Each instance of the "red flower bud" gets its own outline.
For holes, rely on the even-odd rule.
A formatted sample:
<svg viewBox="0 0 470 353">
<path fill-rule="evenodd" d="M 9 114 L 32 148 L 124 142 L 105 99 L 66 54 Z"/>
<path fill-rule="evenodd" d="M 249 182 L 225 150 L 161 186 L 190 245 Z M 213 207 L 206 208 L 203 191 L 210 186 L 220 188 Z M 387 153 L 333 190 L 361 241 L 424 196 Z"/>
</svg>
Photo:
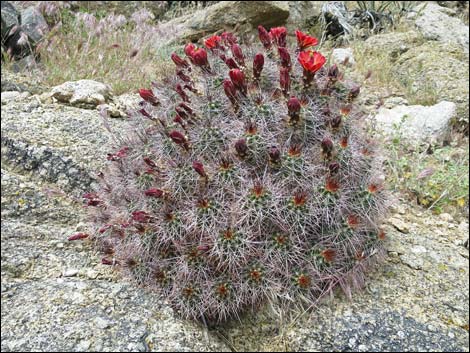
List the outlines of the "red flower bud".
<svg viewBox="0 0 470 353">
<path fill-rule="evenodd" d="M 175 88 L 175 90 L 177 93 L 181 98 L 184 102 L 188 102 L 190 101 L 189 97 L 186 93 L 181 85 L 182 84 L 177 84 Z"/>
<path fill-rule="evenodd" d="M 148 118 L 151 118 L 151 115 L 143 108 L 138 111 L 144 116 Z"/>
<path fill-rule="evenodd" d="M 285 47 L 286 43 L 287 31 L 285 27 L 276 27 L 271 29 L 269 33 L 269 34 L 278 47 Z"/>
<path fill-rule="evenodd" d="M 334 250 L 330 249 L 324 249 L 320 254 L 323 258 L 325 262 L 332 263 L 330 262 L 334 261 L 334 260 L 336 256 L 336 252 Z"/>
<path fill-rule="evenodd" d="M 338 173 L 338 172 L 340 168 L 340 164 L 337 162 L 331 162 L 328 167 L 329 169 L 330 174 L 334 174 Z"/>
<path fill-rule="evenodd" d="M 269 159 L 271 163 L 276 165 L 280 163 L 281 161 L 281 153 L 279 149 L 275 146 L 271 146 L 273 147 L 270 147 L 269 152 L 268 150 Z"/>
<path fill-rule="evenodd" d="M 348 99 L 351 100 L 357 98 L 360 93 L 360 86 L 358 85 L 354 85 L 350 90 L 348 95 Z"/>
<path fill-rule="evenodd" d="M 182 81 L 187 82 L 191 82 L 191 78 L 184 73 L 183 71 L 179 70 L 177 73 L 177 75 Z"/>
<path fill-rule="evenodd" d="M 104 265 L 117 265 L 118 263 L 118 262 L 114 260 L 110 260 L 106 258 L 102 258 L 101 263 Z"/>
<path fill-rule="evenodd" d="M 228 58 L 230 59 L 226 59 L 225 62 L 230 69 L 239 69 L 239 67 L 233 58 Z"/>
<path fill-rule="evenodd" d="M 239 65 L 244 66 L 245 66 L 244 56 L 241 47 L 237 44 L 233 44 L 231 48 L 232 54 L 235 59 Z"/>
<path fill-rule="evenodd" d="M 296 34 L 299 51 L 300 50 L 302 51 L 312 46 L 314 46 L 318 44 L 318 42 L 317 38 L 308 35 L 298 30 L 295 31 Z"/>
<path fill-rule="evenodd" d="M 290 89 L 290 78 L 289 69 L 284 67 L 281 67 L 280 70 L 280 86 L 283 93 L 286 97 L 289 93 Z"/>
<path fill-rule="evenodd" d="M 188 142 L 185 136 L 181 133 L 175 130 L 174 130 L 169 133 L 169 136 L 176 144 L 181 145 L 186 149 L 184 150 L 189 150 Z"/>
<path fill-rule="evenodd" d="M 231 102 L 232 104 L 236 104 L 237 100 L 237 94 L 236 89 L 234 85 L 231 80 L 226 79 L 225 81 L 224 79 L 223 85 L 224 91 L 227 96 Z"/>
<path fill-rule="evenodd" d="M 330 120 L 330 125 L 333 129 L 337 129 L 341 126 L 342 122 L 342 118 L 341 115 L 337 115 Z"/>
<path fill-rule="evenodd" d="M 237 43 L 237 39 L 235 35 L 233 33 L 229 32 L 223 32 L 221 35 L 222 39 L 223 39 L 227 46 L 231 46 Z"/>
<path fill-rule="evenodd" d="M 192 54 L 196 47 L 193 43 L 187 43 L 184 49 L 185 54 L 191 59 L 192 59 Z"/>
<path fill-rule="evenodd" d="M 143 157 L 144 162 L 150 167 L 152 168 L 156 168 L 157 166 L 154 161 L 153 161 L 148 157 Z"/>
<path fill-rule="evenodd" d="M 299 99 L 294 96 L 293 96 L 288 100 L 287 104 L 289 116 L 294 115 L 299 113 L 301 109 L 301 104 L 299 100 Z"/>
<path fill-rule="evenodd" d="M 163 191 L 159 189 L 155 188 L 148 188 L 144 193 L 146 196 L 159 198 L 163 196 Z"/>
<path fill-rule="evenodd" d="M 189 65 L 186 60 L 183 59 L 175 53 L 172 53 L 171 56 L 172 61 L 174 62 L 177 67 L 182 68 L 189 68 Z"/>
<path fill-rule="evenodd" d="M 139 89 L 139 95 L 146 101 L 150 103 L 155 106 L 159 104 L 158 100 L 151 89 Z"/>
<path fill-rule="evenodd" d="M 291 67 L 291 58 L 289 52 L 286 48 L 282 47 L 279 47 L 278 50 L 279 55 L 282 67 L 289 68 Z"/>
<path fill-rule="evenodd" d="M 192 166 L 195 171 L 202 177 L 203 177 L 207 178 L 207 174 L 205 172 L 204 167 L 202 163 L 198 161 L 193 161 Z"/>
<path fill-rule="evenodd" d="M 131 219 L 134 221 L 142 223 L 147 223 L 150 221 L 151 217 L 147 212 L 143 211 L 134 211 L 133 213 L 132 211 L 132 215 Z"/>
<path fill-rule="evenodd" d="M 204 49 L 200 48 L 199 48 L 192 51 L 192 56 L 194 64 L 203 68 L 208 68 L 209 66 L 208 58 L 207 57 L 207 53 Z"/>
<path fill-rule="evenodd" d="M 229 71 L 229 75 L 232 82 L 235 87 L 236 88 L 244 94 L 246 94 L 247 88 L 247 86 L 245 80 L 245 76 L 243 72 L 241 70 L 237 69 L 233 69 Z"/>
<path fill-rule="evenodd" d="M 335 64 L 331 66 L 328 71 L 328 77 L 331 82 L 336 82 L 338 79 L 340 75 L 340 72 L 336 64 Z"/>
<path fill-rule="evenodd" d="M 257 53 L 254 58 L 253 63 L 253 75 L 256 79 L 260 79 L 259 78 L 263 69 L 264 63 L 264 57 L 261 53 Z"/>
<path fill-rule="evenodd" d="M 77 240 L 84 239 L 90 236 L 89 235 L 89 234 L 81 232 L 80 232 L 68 237 L 68 241 L 72 241 Z"/>
<path fill-rule="evenodd" d="M 262 25 L 258 26 L 258 30 L 259 38 L 264 47 L 268 50 L 270 49 L 272 45 L 270 36 L 266 29 L 262 26 L 260 26 Z"/>
<path fill-rule="evenodd" d="M 248 147 L 245 139 L 241 139 L 235 142 L 235 149 L 239 157 L 242 158 L 246 157 L 248 153 Z"/>
<path fill-rule="evenodd" d="M 334 147 L 333 141 L 328 137 L 326 137 L 322 140 L 321 145 L 322 149 L 325 154 L 328 154 L 332 152 Z"/>
</svg>

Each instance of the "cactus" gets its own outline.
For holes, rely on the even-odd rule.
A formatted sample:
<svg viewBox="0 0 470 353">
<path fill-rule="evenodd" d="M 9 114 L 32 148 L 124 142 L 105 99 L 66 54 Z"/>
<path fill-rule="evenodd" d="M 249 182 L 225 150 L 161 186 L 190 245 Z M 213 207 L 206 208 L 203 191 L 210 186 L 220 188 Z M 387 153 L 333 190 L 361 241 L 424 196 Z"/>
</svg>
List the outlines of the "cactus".
<svg viewBox="0 0 470 353">
<path fill-rule="evenodd" d="M 104 255 L 102 263 L 114 266 L 141 285 L 155 289 L 185 318 L 215 323 L 238 317 L 247 310 L 254 310 L 268 301 L 276 301 L 285 305 L 315 302 L 338 284 L 349 293 L 349 288 L 361 283 L 368 264 L 383 252 L 384 233 L 379 222 L 385 213 L 387 201 L 376 144 L 364 135 L 361 123 L 363 115 L 354 103 L 361 87 L 346 81 L 336 65 L 326 68 L 324 55 L 312 49 L 319 41 L 297 30 L 297 44 L 288 47 L 286 28 L 274 28 L 269 32 L 260 26 L 259 35 L 262 46 L 241 46 L 234 34 L 226 33 L 206 39 L 205 48 L 190 44 L 184 47 L 185 58 L 175 53 L 171 57 L 176 67 L 176 74 L 139 92 L 143 100 L 130 121 L 133 129 L 117 135 L 116 153 L 108 154 L 108 168 L 98 176 L 99 186 L 95 192 L 86 194 L 84 200 L 90 209 L 91 232 L 72 236 L 71 240 L 89 238 Z"/>
</svg>

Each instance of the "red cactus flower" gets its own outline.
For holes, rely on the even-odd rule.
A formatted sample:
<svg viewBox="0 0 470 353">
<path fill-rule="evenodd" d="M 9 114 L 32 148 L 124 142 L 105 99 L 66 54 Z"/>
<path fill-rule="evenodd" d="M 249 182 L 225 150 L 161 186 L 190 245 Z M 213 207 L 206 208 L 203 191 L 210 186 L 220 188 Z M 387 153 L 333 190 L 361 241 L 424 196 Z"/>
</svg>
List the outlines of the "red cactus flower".
<svg viewBox="0 0 470 353">
<path fill-rule="evenodd" d="M 272 39 L 276 44 L 279 47 L 286 47 L 286 45 L 287 31 L 285 27 L 276 27 L 271 29 L 269 33 L 269 34 Z"/>
<path fill-rule="evenodd" d="M 308 35 L 298 30 L 295 31 L 296 34 L 298 46 L 299 50 L 302 51 L 312 46 L 317 46 L 318 42 L 317 38 Z"/>
<path fill-rule="evenodd" d="M 235 87 L 236 88 L 245 95 L 247 91 L 247 87 L 244 74 L 241 70 L 237 69 L 233 69 L 229 71 L 229 75 L 232 82 Z"/>
<path fill-rule="evenodd" d="M 207 175 L 204 169 L 204 167 L 202 163 L 198 161 L 193 161 L 192 166 L 195 171 L 202 177 L 207 178 Z"/>
<path fill-rule="evenodd" d="M 315 73 L 326 63 L 326 59 L 323 55 L 318 52 L 312 51 L 304 51 L 299 53 L 298 60 L 303 68 L 304 72 L 304 83 L 309 84 L 313 80 Z"/>
<path fill-rule="evenodd" d="M 163 196 L 163 191 L 161 189 L 155 188 L 148 188 L 144 193 L 146 196 L 160 198 Z"/>
<path fill-rule="evenodd" d="M 271 38 L 268 32 L 262 25 L 258 26 L 258 30 L 259 38 L 264 47 L 268 50 L 272 47 Z"/>
<path fill-rule="evenodd" d="M 185 136 L 179 132 L 175 130 L 174 130 L 170 132 L 168 136 L 177 144 L 180 145 L 182 145 L 185 150 L 189 150 L 188 142 Z"/>
<path fill-rule="evenodd" d="M 242 158 L 246 157 L 248 153 L 248 147 L 245 139 L 241 139 L 235 142 L 235 149 L 239 157 Z"/>
<path fill-rule="evenodd" d="M 347 148 L 348 144 L 348 136 L 345 136 L 341 138 L 340 142 L 340 146 L 343 148 Z"/>
<path fill-rule="evenodd" d="M 155 96 L 152 90 L 150 89 L 139 89 L 139 94 L 142 98 L 143 99 L 149 103 L 155 106 L 157 106 L 159 103 L 158 99 Z"/>
<path fill-rule="evenodd" d="M 284 96 L 287 96 L 289 94 L 290 88 L 290 78 L 289 69 L 284 67 L 281 67 L 280 70 L 280 86 Z"/>
<path fill-rule="evenodd" d="M 171 56 L 172 61 L 174 62 L 177 67 L 182 68 L 189 68 L 189 65 L 187 61 L 183 59 L 175 53 L 172 53 Z"/>
<path fill-rule="evenodd" d="M 233 58 L 229 58 L 225 60 L 226 65 L 231 69 L 239 69 L 239 67 L 235 60 Z"/>
<path fill-rule="evenodd" d="M 88 236 L 89 238 L 89 234 L 81 232 L 80 232 L 68 237 L 68 241 L 73 241 L 87 238 Z"/>
<path fill-rule="evenodd" d="M 337 193 L 340 188 L 339 183 L 333 178 L 327 178 L 325 186 L 325 190 L 331 193 Z"/>
<path fill-rule="evenodd" d="M 325 262 L 329 263 L 333 262 L 336 256 L 336 251 L 332 249 L 324 249 L 320 254 L 323 258 Z"/>
<path fill-rule="evenodd" d="M 222 38 L 227 45 L 227 46 L 231 46 L 237 43 L 237 37 L 231 32 L 223 32 L 221 35 Z"/>
<path fill-rule="evenodd" d="M 239 65 L 244 66 L 245 66 L 245 64 L 243 52 L 241 48 L 238 44 L 233 44 L 231 47 L 232 54 L 235 59 Z"/>
<path fill-rule="evenodd" d="M 261 53 L 257 53 L 254 58 L 253 63 L 253 76 L 257 79 L 259 79 L 260 76 L 264 66 L 264 57 Z"/>
<path fill-rule="evenodd" d="M 191 56 L 195 65 L 199 66 L 203 68 L 208 68 L 209 64 L 206 50 L 203 49 L 203 48 L 199 48 L 192 51 Z"/>
<path fill-rule="evenodd" d="M 231 103 L 235 105 L 237 102 L 237 93 L 236 89 L 234 85 L 231 80 L 226 79 L 223 83 L 224 92 L 231 102 Z"/>
<path fill-rule="evenodd" d="M 135 211 L 133 212 L 132 213 L 132 218 L 131 216 L 132 221 L 143 223 L 147 223 L 150 221 L 151 217 L 147 212 L 143 211 Z"/>
<path fill-rule="evenodd" d="M 281 62 L 281 66 L 286 68 L 290 68 L 291 66 L 291 58 L 288 50 L 284 47 L 279 47 L 278 49 L 279 57 Z"/>
<path fill-rule="evenodd" d="M 222 39 L 220 36 L 215 35 L 211 37 L 210 37 L 204 41 L 205 47 L 211 50 L 216 49 L 220 47 L 220 43 Z"/>
<path fill-rule="evenodd" d="M 359 226 L 360 220 L 359 222 L 359 217 L 356 215 L 351 215 L 353 214 L 349 215 L 348 214 L 347 220 L 347 224 L 351 229 L 355 229 Z"/>
</svg>

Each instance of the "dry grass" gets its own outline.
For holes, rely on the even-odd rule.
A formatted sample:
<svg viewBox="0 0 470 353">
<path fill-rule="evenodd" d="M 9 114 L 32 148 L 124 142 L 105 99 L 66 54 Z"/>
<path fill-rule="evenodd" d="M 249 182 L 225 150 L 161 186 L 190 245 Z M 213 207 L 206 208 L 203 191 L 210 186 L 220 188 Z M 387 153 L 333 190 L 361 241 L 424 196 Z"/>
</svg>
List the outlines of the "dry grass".
<svg viewBox="0 0 470 353">
<path fill-rule="evenodd" d="M 83 13 L 76 17 L 66 10 L 61 13 L 62 26 L 53 29 L 37 51 L 40 58 L 41 75 L 45 84 L 53 86 L 68 81 L 82 79 L 91 79 L 106 83 L 112 87 L 115 94 L 122 94 L 148 85 L 150 81 L 157 80 L 174 67 L 170 62 L 170 55 L 174 48 L 165 44 L 170 37 L 171 33 L 162 33 L 157 25 L 152 25 L 146 18 L 144 13 L 135 21 L 131 22 L 120 16 L 111 15 L 98 19 L 92 15 Z"/>
</svg>

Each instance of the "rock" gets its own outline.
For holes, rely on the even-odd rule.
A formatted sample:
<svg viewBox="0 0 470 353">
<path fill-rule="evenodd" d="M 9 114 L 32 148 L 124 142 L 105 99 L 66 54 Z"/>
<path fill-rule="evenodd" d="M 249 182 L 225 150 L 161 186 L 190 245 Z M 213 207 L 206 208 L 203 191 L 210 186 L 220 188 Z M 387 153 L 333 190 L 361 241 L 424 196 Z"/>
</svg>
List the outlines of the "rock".
<svg viewBox="0 0 470 353">
<path fill-rule="evenodd" d="M 286 23 L 286 26 L 289 32 L 292 33 L 297 29 L 303 29 L 308 28 L 318 23 L 321 15 L 321 10 L 323 5 L 326 1 L 289 1 L 289 16 Z M 314 33 L 318 35 L 318 33 Z"/>
<path fill-rule="evenodd" d="M 333 50 L 332 55 L 333 62 L 337 64 L 342 64 L 346 62 L 347 59 L 347 63 L 350 67 L 355 65 L 355 60 L 353 54 L 353 50 L 350 48 L 337 48 Z"/>
<path fill-rule="evenodd" d="M 173 41 L 195 41 L 204 36 L 212 34 L 222 29 L 231 30 L 235 30 L 238 32 L 247 32 L 261 24 L 267 27 L 279 25 L 285 22 L 289 15 L 289 6 L 287 2 L 279 1 L 221 1 L 202 10 L 197 11 L 192 14 L 176 18 L 162 25 L 161 31 L 171 30 L 175 33 Z"/>
<path fill-rule="evenodd" d="M 77 81 L 69 81 L 54 87 L 51 91 L 52 97 L 56 99 L 60 102 L 83 108 L 94 108 L 99 105 L 107 102 L 111 96 L 111 89 L 108 85 L 92 80 L 79 80 Z"/>
<path fill-rule="evenodd" d="M 29 40 L 29 44 L 34 47 L 43 37 L 48 31 L 48 26 L 46 21 L 41 13 L 36 8 L 31 6 L 25 9 L 21 12 L 21 27 L 23 32 L 27 34 Z"/>
<path fill-rule="evenodd" d="M 423 35 L 426 39 L 439 41 L 445 43 L 457 44 L 462 47 L 467 54 L 469 53 L 469 32 L 468 25 L 466 25 L 457 17 L 453 17 L 449 15 L 449 9 L 442 7 L 435 3 L 428 2 L 416 8 L 417 14 L 415 22 L 416 27 Z"/>
<path fill-rule="evenodd" d="M 1 40 L 3 44 L 6 39 L 9 35 L 11 29 L 15 26 L 19 26 L 19 13 L 12 4 L 8 1 L 1 1 Z"/>
<path fill-rule="evenodd" d="M 2 92 L 1 95 L 1 105 L 6 104 L 11 101 L 17 99 L 21 94 L 20 92 L 16 91 L 9 91 L 5 92 Z"/>
<path fill-rule="evenodd" d="M 75 276 L 80 272 L 76 269 L 68 269 L 64 271 L 63 276 L 66 277 L 73 277 Z"/>
<path fill-rule="evenodd" d="M 422 35 L 415 31 L 409 31 L 407 32 L 395 32 L 375 35 L 370 37 L 364 42 L 364 46 L 368 54 L 379 56 L 385 54 L 393 63 L 398 57 L 412 48 L 418 46 L 423 43 Z"/>
<path fill-rule="evenodd" d="M 386 133 L 393 136 L 399 134 L 406 139 L 410 141 L 438 141 L 443 139 L 448 131 L 450 122 L 456 115 L 456 106 L 454 103 L 445 101 L 429 107 L 416 105 L 410 106 L 399 105 L 391 109 L 381 108 L 375 117 L 376 122 L 378 123 L 377 127 Z"/>
<path fill-rule="evenodd" d="M 403 233 L 408 234 L 409 232 L 409 228 L 407 224 L 402 220 L 399 218 L 391 218 L 389 221 L 389 223 L 395 227 L 398 230 Z"/>
</svg>

